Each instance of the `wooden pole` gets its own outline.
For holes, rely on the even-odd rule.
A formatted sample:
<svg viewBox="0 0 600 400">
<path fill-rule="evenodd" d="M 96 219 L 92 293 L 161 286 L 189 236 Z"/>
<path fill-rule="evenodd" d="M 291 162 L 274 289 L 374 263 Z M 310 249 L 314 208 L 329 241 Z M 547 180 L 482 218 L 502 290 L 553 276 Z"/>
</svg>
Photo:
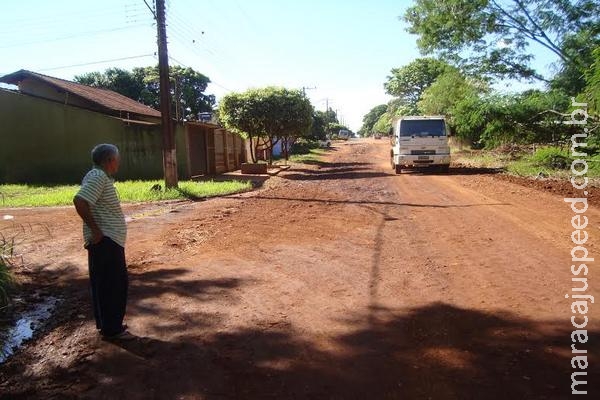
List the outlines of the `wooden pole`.
<svg viewBox="0 0 600 400">
<path fill-rule="evenodd" d="M 156 10 L 158 37 L 159 77 L 160 89 L 160 105 L 163 142 L 163 161 L 165 184 L 165 188 L 178 188 L 177 164 L 175 142 L 170 105 L 171 103 L 167 42 L 166 27 L 165 4 L 165 0 L 156 0 Z"/>
</svg>

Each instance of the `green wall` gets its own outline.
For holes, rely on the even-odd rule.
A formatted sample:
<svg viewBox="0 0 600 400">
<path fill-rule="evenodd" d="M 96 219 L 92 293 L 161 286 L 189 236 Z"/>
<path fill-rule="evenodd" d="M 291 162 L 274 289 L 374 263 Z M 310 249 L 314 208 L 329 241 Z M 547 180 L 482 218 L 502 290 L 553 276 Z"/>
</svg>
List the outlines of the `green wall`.
<svg viewBox="0 0 600 400">
<path fill-rule="evenodd" d="M 161 127 L 154 125 L 129 124 L 113 117 L 5 90 L 0 90 L 0 183 L 78 183 L 91 166 L 90 150 L 98 143 L 113 143 L 119 147 L 122 159 L 121 168 L 117 176 L 117 180 L 163 178 Z M 186 178 L 188 169 L 184 128 L 178 125 L 176 132 L 179 178 Z"/>
</svg>

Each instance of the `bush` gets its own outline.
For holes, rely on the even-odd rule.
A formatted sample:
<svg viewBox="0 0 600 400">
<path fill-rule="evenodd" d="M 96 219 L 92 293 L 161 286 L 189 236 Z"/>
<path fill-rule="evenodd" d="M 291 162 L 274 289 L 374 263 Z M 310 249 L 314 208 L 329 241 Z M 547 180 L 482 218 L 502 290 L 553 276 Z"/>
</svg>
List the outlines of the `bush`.
<svg viewBox="0 0 600 400">
<path fill-rule="evenodd" d="M 319 144 L 318 141 L 315 141 L 303 139 L 298 139 L 292 146 L 290 153 L 293 154 L 306 154 L 310 153 L 310 150 L 313 149 L 319 148 Z"/>
<path fill-rule="evenodd" d="M 9 268 L 11 265 L 11 259 L 13 251 L 13 240 L 5 238 L 0 231 L 0 309 L 4 308 L 8 304 L 9 298 L 9 292 L 13 282 L 12 276 Z"/>
<path fill-rule="evenodd" d="M 545 147 L 537 150 L 531 157 L 531 161 L 535 166 L 540 167 L 559 170 L 564 170 L 569 169 L 573 160 L 569 153 L 566 151 L 556 147 Z"/>
</svg>

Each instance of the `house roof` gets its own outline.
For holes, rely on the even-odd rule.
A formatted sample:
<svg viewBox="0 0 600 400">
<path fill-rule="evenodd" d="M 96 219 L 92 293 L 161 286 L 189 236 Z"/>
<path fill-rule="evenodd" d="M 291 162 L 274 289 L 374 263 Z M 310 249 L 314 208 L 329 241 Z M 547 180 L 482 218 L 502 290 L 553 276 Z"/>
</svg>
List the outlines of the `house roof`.
<svg viewBox="0 0 600 400">
<path fill-rule="evenodd" d="M 53 87 L 62 91 L 74 94 L 102 107 L 113 111 L 134 113 L 140 115 L 160 118 L 161 114 L 159 111 L 113 91 L 105 89 L 96 88 L 57 78 L 25 70 L 21 70 L 11 74 L 0 77 L 0 81 L 9 84 L 17 85 L 23 80 L 28 79 L 39 80 Z"/>
</svg>

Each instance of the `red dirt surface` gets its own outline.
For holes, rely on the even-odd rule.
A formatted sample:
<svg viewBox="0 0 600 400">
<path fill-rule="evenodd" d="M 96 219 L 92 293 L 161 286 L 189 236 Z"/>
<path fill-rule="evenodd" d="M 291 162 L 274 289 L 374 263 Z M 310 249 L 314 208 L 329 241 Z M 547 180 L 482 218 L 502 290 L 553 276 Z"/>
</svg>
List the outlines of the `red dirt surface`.
<svg viewBox="0 0 600 400">
<path fill-rule="evenodd" d="M 94 328 L 87 291 L 86 255 L 81 246 L 80 222 L 72 208 L 1 210 L 29 228 L 21 247 L 27 267 L 20 274 L 25 290 L 60 295 L 64 299 L 56 316 L 42 333 L 0 368 L 0 399 L 491 399 L 564 399 L 571 393 L 571 302 L 564 296 L 571 291 L 571 209 L 562 199 L 570 189 L 561 183 L 556 192 L 529 182 L 481 171 L 453 167 L 448 175 L 408 172 L 396 176 L 389 167 L 387 142 L 374 140 L 352 140 L 335 146 L 320 162 L 295 166 L 270 179 L 258 191 L 200 202 L 181 202 L 126 206 L 125 211 L 131 218 L 127 251 L 130 275 L 130 296 L 126 321 L 137 340 L 119 345 L 101 341 Z M 588 394 L 599 393 L 600 306 L 590 305 L 587 344 L 577 345 L 589 351 Z M 600 237 L 600 210 L 594 204 L 586 213 L 590 220 L 588 248 L 593 257 Z M 600 298 L 597 268 L 590 267 L 588 293 Z"/>
</svg>

